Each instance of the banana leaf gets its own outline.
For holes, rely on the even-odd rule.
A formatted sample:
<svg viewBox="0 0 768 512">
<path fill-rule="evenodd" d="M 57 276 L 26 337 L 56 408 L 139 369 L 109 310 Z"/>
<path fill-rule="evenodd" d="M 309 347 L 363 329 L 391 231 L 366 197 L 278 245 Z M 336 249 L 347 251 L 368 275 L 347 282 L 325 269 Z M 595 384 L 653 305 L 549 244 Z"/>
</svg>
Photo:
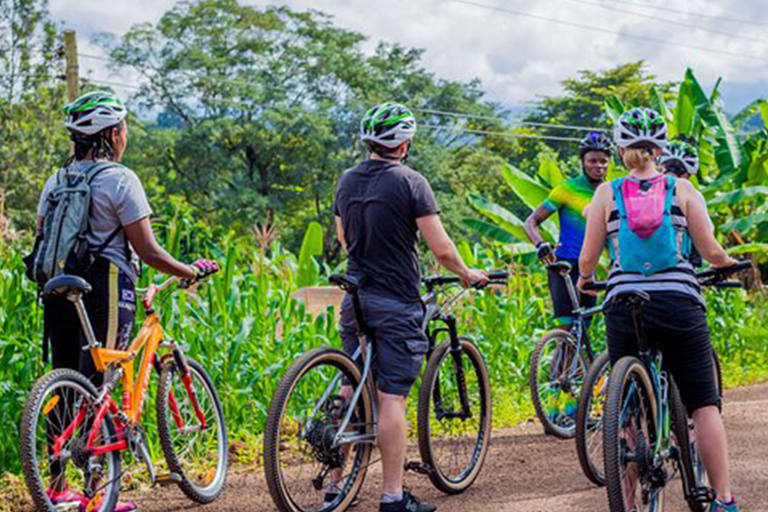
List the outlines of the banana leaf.
<svg viewBox="0 0 768 512">
<path fill-rule="evenodd" d="M 625 110 L 625 106 L 620 99 L 614 96 L 604 99 L 604 105 L 606 113 L 614 124 L 617 120 Z"/>
<path fill-rule="evenodd" d="M 529 208 L 534 209 L 538 208 L 549 195 L 549 190 L 529 176 L 513 166 L 506 164 L 503 169 L 503 174 L 507 182 L 516 194 Z"/>
<path fill-rule="evenodd" d="M 462 220 L 462 224 L 463 224 L 471 229 L 479 235 L 501 243 L 508 244 L 516 242 L 519 240 L 516 236 L 498 226 L 476 219 L 467 218 Z"/>
<path fill-rule="evenodd" d="M 768 222 L 768 214 L 759 214 L 746 217 L 740 218 L 724 224 L 719 227 L 720 231 L 725 232 L 736 230 L 742 232 L 748 231 L 762 223 Z"/>
<path fill-rule="evenodd" d="M 565 178 L 558 165 L 557 162 L 549 158 L 545 157 L 541 159 L 538 172 L 539 176 L 549 184 L 551 188 L 554 188 L 565 182 Z"/>
<path fill-rule="evenodd" d="M 723 194 L 717 196 L 707 203 L 711 206 L 723 204 L 724 205 L 732 206 L 742 201 L 762 195 L 768 195 L 768 187 L 764 186 L 755 186 L 753 187 L 748 187 L 739 189 Z"/>
<path fill-rule="evenodd" d="M 314 258 L 323 254 L 323 228 L 319 223 L 312 221 L 309 225 L 305 233 L 300 252 L 297 275 L 297 287 L 304 287 L 314 285 L 319 275 L 319 265 Z"/>
</svg>

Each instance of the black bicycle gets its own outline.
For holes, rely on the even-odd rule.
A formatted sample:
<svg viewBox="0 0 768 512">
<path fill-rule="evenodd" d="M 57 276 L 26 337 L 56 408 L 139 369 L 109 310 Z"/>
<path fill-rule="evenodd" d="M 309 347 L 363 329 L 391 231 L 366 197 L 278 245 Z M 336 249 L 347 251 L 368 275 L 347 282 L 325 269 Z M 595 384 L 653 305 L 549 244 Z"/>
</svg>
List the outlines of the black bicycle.
<svg viewBox="0 0 768 512">
<path fill-rule="evenodd" d="M 598 356 L 593 362 L 587 374 L 579 400 L 577 413 L 575 438 L 577 453 L 582 470 L 589 480 L 599 486 L 605 485 L 604 464 L 603 430 L 605 406 L 607 398 L 608 382 L 611 369 L 609 356 L 607 351 Z M 712 286 L 729 287 L 736 282 L 709 282 L 711 275 L 708 271 L 702 273 L 697 276 L 702 286 Z M 713 349 L 712 355 L 716 381 L 719 393 L 722 398 L 722 384 L 720 364 L 717 354 Z M 594 285 L 595 289 L 604 288 L 604 283 Z"/>
<path fill-rule="evenodd" d="M 378 413 L 372 362 L 376 355 L 376 340 L 364 322 L 357 279 L 344 275 L 333 275 L 329 281 L 345 290 L 351 297 L 359 330 L 360 346 L 352 357 L 334 348 L 326 347 L 315 349 L 299 357 L 290 367 L 279 383 L 271 403 L 265 428 L 264 457 L 266 480 L 274 503 L 281 512 L 344 511 L 356 500 L 372 461 L 372 449 L 376 442 Z M 461 493 L 471 486 L 480 473 L 488 450 L 491 434 L 491 395 L 488 371 L 481 352 L 469 339 L 458 336 L 457 320 L 450 312 L 466 289 L 439 304 L 438 293 L 443 287 L 460 283 L 456 277 L 435 276 L 424 278 L 426 312 L 424 325 L 429 341 L 426 370 L 422 376 L 417 410 L 418 440 L 421 462 L 409 462 L 405 468 L 426 474 L 437 488 L 448 494 Z M 489 275 L 491 283 L 505 283 L 508 276 L 505 271 Z"/>
<path fill-rule="evenodd" d="M 532 399 L 537 416 L 546 433 L 561 438 L 573 438 L 576 428 L 577 404 L 587 371 L 595 356 L 588 334 L 588 326 L 592 317 L 602 311 L 600 306 L 585 309 L 580 306 L 578 293 L 570 277 L 571 266 L 568 262 L 560 261 L 547 266 L 547 269 L 556 272 L 564 279 L 573 308 L 574 321 L 570 331 L 558 328 L 547 331 L 537 343 L 531 355 L 529 377 Z"/>
<path fill-rule="evenodd" d="M 620 359 L 610 373 L 603 431 L 605 475 L 610 512 L 625 512 L 629 510 L 663 512 L 665 487 L 678 471 L 681 473 L 685 500 L 692 512 L 704 512 L 707 506 L 714 498 L 714 492 L 709 487 L 705 471 L 697 451 L 695 436 L 691 436 L 692 426 L 672 376 L 664 369 L 662 353 L 646 339 L 641 312 L 644 305 L 652 299 L 648 293 L 636 289 L 616 294 L 613 300 L 627 304 L 632 312 L 638 343 L 639 357 L 627 356 Z M 728 276 L 751 267 L 751 262 L 742 262 L 731 267 L 709 270 L 697 275 L 703 286 L 740 287 L 739 281 L 727 281 Z"/>
</svg>

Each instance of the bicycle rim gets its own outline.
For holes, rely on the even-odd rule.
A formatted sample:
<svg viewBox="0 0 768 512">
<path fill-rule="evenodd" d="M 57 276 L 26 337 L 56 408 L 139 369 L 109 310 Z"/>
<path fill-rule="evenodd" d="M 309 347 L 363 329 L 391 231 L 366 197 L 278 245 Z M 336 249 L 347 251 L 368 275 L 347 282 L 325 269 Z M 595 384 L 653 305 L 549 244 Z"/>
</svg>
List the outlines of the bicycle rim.
<svg viewBox="0 0 768 512">
<path fill-rule="evenodd" d="M 620 360 L 610 377 L 604 431 L 605 476 L 611 512 L 622 512 L 633 510 L 640 512 L 661 512 L 663 508 L 665 483 L 659 484 L 654 471 L 655 452 L 659 437 L 656 431 L 656 404 L 653 390 L 647 372 L 639 360 L 630 357 Z"/>
<path fill-rule="evenodd" d="M 42 377 L 30 394 L 24 416 L 22 432 L 22 455 L 27 485 L 39 509 L 50 511 L 72 509 L 73 503 L 54 505 L 48 494 L 50 490 L 68 488 L 77 493 L 89 495 L 94 504 L 90 508 L 95 512 L 111 510 L 119 492 L 120 468 L 119 452 L 112 452 L 101 455 L 93 455 L 87 447 L 96 414 L 95 394 L 86 378 L 70 370 L 59 370 Z M 107 413 L 91 445 L 97 448 L 117 441 L 111 417 Z"/>
<path fill-rule="evenodd" d="M 575 432 L 577 407 L 578 401 L 587 371 L 587 365 L 583 351 L 579 351 L 568 333 L 561 331 L 552 331 L 541 339 L 534 353 L 531 371 L 531 382 L 534 404 L 539 418 L 547 432 L 561 438 L 569 438 L 574 436 Z"/>
<path fill-rule="evenodd" d="M 298 360 L 279 384 L 270 409 L 265 436 L 265 467 L 268 484 L 275 503 L 282 512 L 307 512 L 339 510 L 348 505 L 357 494 L 367 471 L 372 447 L 371 443 L 354 442 L 339 445 L 334 443 L 338 428 L 348 408 L 348 400 L 342 396 L 342 383 L 358 384 L 360 373 L 350 358 L 336 350 L 320 349 Z M 373 431 L 371 399 L 368 389 L 364 389 L 345 434 L 370 435 Z M 328 492 L 335 494 L 334 499 L 325 502 Z"/>
<path fill-rule="evenodd" d="M 158 426 L 161 442 L 170 470 L 179 473 L 182 478 L 181 488 L 190 498 L 206 504 L 216 498 L 223 488 L 227 472 L 227 455 L 228 451 L 226 426 L 220 402 L 212 383 L 202 367 L 188 359 L 189 377 L 188 383 L 194 394 L 197 410 L 193 403 L 192 397 L 174 361 L 166 366 L 161 376 L 158 391 Z"/>
<path fill-rule="evenodd" d="M 423 460 L 432 470 L 430 477 L 436 487 L 446 493 L 459 493 L 467 489 L 477 477 L 483 465 L 490 441 L 491 423 L 490 384 L 485 363 L 477 347 L 468 340 L 461 339 L 461 365 L 463 369 L 469 412 L 468 416 L 463 416 L 455 358 L 447 341 L 441 344 L 431 356 L 420 388 L 418 419 L 420 452 Z"/>
</svg>

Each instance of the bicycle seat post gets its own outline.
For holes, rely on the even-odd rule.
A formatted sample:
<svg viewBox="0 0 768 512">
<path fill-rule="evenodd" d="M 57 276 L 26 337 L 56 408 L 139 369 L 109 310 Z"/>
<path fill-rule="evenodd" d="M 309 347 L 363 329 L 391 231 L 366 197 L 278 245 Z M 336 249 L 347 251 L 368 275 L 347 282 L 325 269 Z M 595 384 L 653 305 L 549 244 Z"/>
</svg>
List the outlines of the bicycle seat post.
<svg viewBox="0 0 768 512">
<path fill-rule="evenodd" d="M 84 351 L 93 348 L 97 348 L 101 346 L 96 339 L 94 332 L 82 299 L 82 293 L 74 291 L 67 295 L 67 299 L 74 304 L 83 328 L 86 338 L 88 342 L 88 346 L 83 348 Z"/>
</svg>

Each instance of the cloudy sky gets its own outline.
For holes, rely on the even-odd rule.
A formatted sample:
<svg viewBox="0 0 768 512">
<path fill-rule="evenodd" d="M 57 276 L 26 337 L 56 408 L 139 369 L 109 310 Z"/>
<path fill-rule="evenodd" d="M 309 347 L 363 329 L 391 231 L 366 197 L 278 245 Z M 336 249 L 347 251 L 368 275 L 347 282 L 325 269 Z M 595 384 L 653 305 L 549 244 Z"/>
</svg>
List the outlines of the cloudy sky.
<svg viewBox="0 0 768 512">
<path fill-rule="evenodd" d="M 339 25 L 368 35 L 370 47 L 382 40 L 425 49 L 425 65 L 440 76 L 465 81 L 477 77 L 481 79 L 490 98 L 511 106 L 531 101 L 539 95 L 559 94 L 559 81 L 583 69 L 603 69 L 633 60 L 646 59 L 653 73 L 663 79 L 680 80 L 686 66 L 691 66 L 706 85 L 711 87 L 719 75 L 723 77 L 726 108 L 733 112 L 754 98 L 765 96 L 768 82 L 768 11 L 763 0 L 365 0 L 285 0 L 285 4 L 297 10 L 316 9 L 331 14 Z M 53 16 L 66 26 L 79 30 L 81 52 L 100 53 L 87 39 L 98 30 L 122 34 L 134 23 L 156 21 L 176 0 L 49 0 Z M 98 61 L 83 60 L 81 65 L 91 70 L 93 77 L 127 81 L 130 77 L 110 75 Z M 257 4 L 252 0 L 240 0 L 245 3 Z"/>
</svg>

